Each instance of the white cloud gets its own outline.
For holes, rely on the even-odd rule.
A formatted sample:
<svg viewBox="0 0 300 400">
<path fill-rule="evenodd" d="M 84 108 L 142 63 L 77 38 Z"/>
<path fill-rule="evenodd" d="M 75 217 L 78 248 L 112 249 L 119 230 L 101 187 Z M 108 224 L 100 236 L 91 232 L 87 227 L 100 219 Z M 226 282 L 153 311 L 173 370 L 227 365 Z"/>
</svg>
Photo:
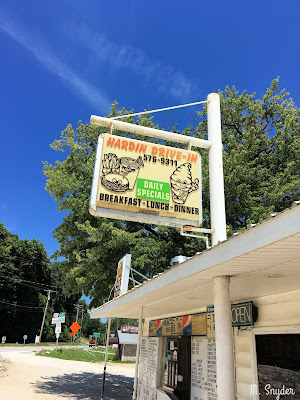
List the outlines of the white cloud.
<svg viewBox="0 0 300 400">
<path fill-rule="evenodd" d="M 75 26 L 68 27 L 67 32 L 74 38 L 88 48 L 94 58 L 110 64 L 113 69 L 127 69 L 133 71 L 142 77 L 144 81 L 149 82 L 160 92 L 171 94 L 175 98 L 189 100 L 196 90 L 193 87 L 193 82 L 180 72 L 171 66 L 163 64 L 159 61 L 151 61 L 143 50 L 129 46 L 115 43 L 109 40 L 105 35 L 92 32 L 86 27 L 82 28 Z"/>
<path fill-rule="evenodd" d="M 4 32 L 34 55 L 35 58 L 45 67 L 70 85 L 77 94 L 77 95 L 82 96 L 91 104 L 99 108 L 99 111 L 108 111 L 112 103 L 104 92 L 96 88 L 83 79 L 73 71 L 56 56 L 45 48 L 45 46 L 40 45 L 37 40 L 31 37 L 19 27 L 17 28 L 9 23 L 4 23 L 0 22 L 0 26 Z"/>
</svg>

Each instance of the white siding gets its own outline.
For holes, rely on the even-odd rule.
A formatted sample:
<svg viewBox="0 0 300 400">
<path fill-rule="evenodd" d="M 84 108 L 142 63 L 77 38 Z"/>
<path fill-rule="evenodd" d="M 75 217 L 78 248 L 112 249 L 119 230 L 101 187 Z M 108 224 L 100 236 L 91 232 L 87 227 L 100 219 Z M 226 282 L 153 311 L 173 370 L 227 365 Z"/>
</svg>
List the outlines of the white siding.
<svg viewBox="0 0 300 400">
<path fill-rule="evenodd" d="M 234 335 L 235 358 L 236 368 L 236 378 L 237 400 L 253 400 L 255 397 L 251 393 L 251 384 L 257 384 L 257 368 L 256 361 L 255 334 L 264 333 L 275 333 L 279 326 L 282 332 L 293 330 L 298 327 L 300 332 L 300 291 L 291 292 L 251 299 L 258 308 L 258 318 L 253 329 L 249 327 L 247 330 L 234 328 Z"/>
</svg>

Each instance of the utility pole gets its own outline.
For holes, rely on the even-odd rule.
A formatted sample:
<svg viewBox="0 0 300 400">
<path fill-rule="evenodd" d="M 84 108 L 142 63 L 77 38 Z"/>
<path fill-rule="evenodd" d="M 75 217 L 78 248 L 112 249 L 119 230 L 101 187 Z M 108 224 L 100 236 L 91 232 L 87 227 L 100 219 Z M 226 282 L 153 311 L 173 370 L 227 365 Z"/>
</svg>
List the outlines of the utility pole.
<svg viewBox="0 0 300 400">
<path fill-rule="evenodd" d="M 74 304 L 75 308 L 77 309 L 76 318 L 76 322 L 78 322 L 79 310 L 82 309 L 83 309 L 84 305 L 82 304 Z"/>
<path fill-rule="evenodd" d="M 82 333 L 82 329 L 83 319 L 83 315 L 84 311 L 82 307 L 81 323 L 80 326 L 81 324 L 80 333 Z"/>
<path fill-rule="evenodd" d="M 77 309 L 76 318 L 76 322 L 78 322 L 79 310 L 82 309 L 83 309 L 84 305 L 77 303 L 79 304 L 74 304 L 75 308 Z M 75 339 L 75 334 L 74 336 L 74 341 Z"/>
<path fill-rule="evenodd" d="M 48 295 L 46 304 L 43 317 L 40 333 L 39 340 L 38 344 L 40 344 L 43 330 L 45 319 L 46 314 L 48 305 L 50 298 L 51 290 L 48 290 Z"/>
</svg>

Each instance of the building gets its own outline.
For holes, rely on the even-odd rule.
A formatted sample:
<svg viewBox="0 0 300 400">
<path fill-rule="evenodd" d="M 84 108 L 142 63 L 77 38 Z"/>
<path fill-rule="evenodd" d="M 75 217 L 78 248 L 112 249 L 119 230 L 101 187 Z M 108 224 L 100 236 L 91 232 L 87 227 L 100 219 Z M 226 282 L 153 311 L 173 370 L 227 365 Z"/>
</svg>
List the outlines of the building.
<svg viewBox="0 0 300 400">
<path fill-rule="evenodd" d="M 119 353 L 121 361 L 135 361 L 136 357 L 137 346 L 138 340 L 138 334 L 136 333 L 132 333 L 122 332 L 122 330 L 118 330 L 119 348 Z"/>
<path fill-rule="evenodd" d="M 92 311 L 91 318 L 116 317 L 139 318 L 141 329 L 139 333 L 140 344 L 138 378 L 135 382 L 134 397 L 152 400 L 174 399 L 185 400 L 212 399 L 237 400 L 259 399 L 259 391 L 280 389 L 295 391 L 299 382 L 297 372 L 300 368 L 300 206 L 294 202 L 294 206 L 219 244 L 156 276 L 125 294 Z M 279 367 L 283 370 L 289 370 L 296 374 L 295 383 L 288 387 L 280 377 L 270 383 L 270 388 L 262 378 L 261 365 Z M 225 398 L 215 385 L 218 380 L 218 387 L 229 385 L 232 392 L 231 398 Z M 233 369 L 234 383 L 228 379 Z M 292 398 L 300 398 L 300 392 Z"/>
</svg>

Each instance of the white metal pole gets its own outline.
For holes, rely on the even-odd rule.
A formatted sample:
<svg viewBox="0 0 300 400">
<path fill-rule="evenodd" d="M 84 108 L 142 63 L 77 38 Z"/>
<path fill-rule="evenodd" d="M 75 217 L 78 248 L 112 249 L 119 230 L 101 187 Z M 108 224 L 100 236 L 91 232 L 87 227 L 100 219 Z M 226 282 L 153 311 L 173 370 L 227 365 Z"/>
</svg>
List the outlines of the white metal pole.
<svg viewBox="0 0 300 400">
<path fill-rule="evenodd" d="M 120 131 L 127 132 L 162 139 L 185 144 L 197 147 L 204 148 L 208 149 L 211 144 L 208 140 L 204 140 L 199 138 L 195 138 L 191 136 L 184 135 L 178 134 L 172 132 L 164 131 L 139 125 L 129 123 L 122 121 L 115 120 L 108 118 L 91 115 L 90 122 L 91 124 L 113 129 L 122 130 Z"/>
<path fill-rule="evenodd" d="M 138 338 L 136 355 L 135 372 L 134 381 L 133 394 L 132 399 L 135 400 L 136 400 L 137 396 L 137 391 L 138 373 L 139 363 L 140 351 L 142 335 L 142 330 L 143 324 L 142 326 L 143 316 L 143 307 L 141 307 L 140 310 L 139 322 L 138 331 Z"/>
<path fill-rule="evenodd" d="M 48 290 L 48 295 L 46 304 L 43 317 L 40 333 L 39 338 L 38 344 L 40 344 L 42 336 L 43 329 L 45 320 L 46 313 L 47 311 L 48 303 L 50 299 L 51 290 Z"/>
<path fill-rule="evenodd" d="M 104 389 L 105 383 L 106 371 L 108 355 L 109 341 L 110 331 L 111 321 L 111 317 L 109 317 L 108 321 L 108 325 L 106 341 L 106 349 L 105 356 L 104 367 L 102 383 L 102 387 L 101 400 L 104 398 Z"/>
<path fill-rule="evenodd" d="M 234 366 L 233 347 L 232 319 L 231 314 L 230 287 L 229 288 L 230 281 L 230 276 L 219 276 L 213 278 L 214 286 L 214 310 L 215 318 L 216 352 L 217 374 L 217 386 L 218 400 L 232 400 L 236 398 L 235 391 Z"/>
<path fill-rule="evenodd" d="M 218 93 L 216 93 L 210 93 L 207 98 L 208 102 L 207 111 L 208 139 L 211 143 L 211 146 L 209 150 L 209 177 L 210 199 L 210 209 L 212 236 L 212 246 L 216 245 L 219 241 L 223 241 L 227 239 L 226 226 L 225 201 L 224 190 L 223 165 L 222 152 L 223 148 L 222 144 L 221 129 L 220 97 Z"/>
</svg>

